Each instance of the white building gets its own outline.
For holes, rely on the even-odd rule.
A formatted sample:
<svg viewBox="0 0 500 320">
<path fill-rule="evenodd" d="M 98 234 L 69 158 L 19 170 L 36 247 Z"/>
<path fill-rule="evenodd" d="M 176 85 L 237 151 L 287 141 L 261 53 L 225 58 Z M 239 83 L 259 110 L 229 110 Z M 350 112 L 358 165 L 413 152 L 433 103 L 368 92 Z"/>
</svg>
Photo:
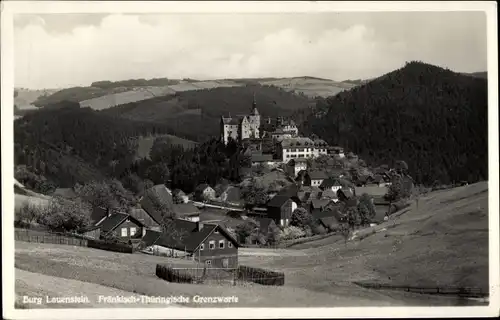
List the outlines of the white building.
<svg viewBox="0 0 500 320">
<path fill-rule="evenodd" d="M 293 178 L 296 178 L 299 172 L 307 169 L 307 162 L 305 158 L 297 158 L 289 160 L 286 166 L 286 172 L 291 176 L 293 176 Z"/>
<path fill-rule="evenodd" d="M 321 155 L 327 155 L 328 153 L 327 151 L 328 145 L 325 141 L 320 139 L 313 140 L 315 148 L 314 151 L 314 157 L 318 157 Z"/>
<path fill-rule="evenodd" d="M 245 115 L 234 117 L 226 117 L 222 116 L 220 124 L 220 137 L 223 142 L 227 144 L 230 138 L 239 141 L 246 139 L 253 138 L 260 138 L 260 132 L 261 118 L 256 106 L 255 97 L 252 105 L 252 109 L 250 115 Z"/>
<path fill-rule="evenodd" d="M 278 150 L 279 156 L 282 160 L 282 162 L 287 162 L 292 159 L 297 158 L 313 158 L 315 155 L 315 150 L 314 144 L 312 140 L 308 138 L 300 137 L 301 138 L 284 139 L 279 146 Z"/>
</svg>

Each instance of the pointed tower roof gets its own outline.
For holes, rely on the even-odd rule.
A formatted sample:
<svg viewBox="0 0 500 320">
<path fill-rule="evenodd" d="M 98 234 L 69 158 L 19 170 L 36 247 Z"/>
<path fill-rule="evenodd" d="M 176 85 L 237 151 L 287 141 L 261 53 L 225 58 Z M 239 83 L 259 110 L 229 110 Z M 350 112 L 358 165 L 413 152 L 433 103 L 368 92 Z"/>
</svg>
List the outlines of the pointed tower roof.
<svg viewBox="0 0 500 320">
<path fill-rule="evenodd" d="M 259 115 L 259 111 L 258 113 L 256 102 L 255 93 L 254 91 L 253 96 L 252 109 L 251 114 L 255 115 Z"/>
</svg>

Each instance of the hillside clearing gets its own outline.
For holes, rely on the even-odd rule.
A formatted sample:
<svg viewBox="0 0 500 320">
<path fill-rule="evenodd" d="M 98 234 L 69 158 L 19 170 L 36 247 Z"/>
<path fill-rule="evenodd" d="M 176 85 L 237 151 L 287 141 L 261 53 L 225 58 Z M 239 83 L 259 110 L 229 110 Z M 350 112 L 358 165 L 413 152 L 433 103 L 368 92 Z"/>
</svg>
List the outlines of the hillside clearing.
<svg viewBox="0 0 500 320">
<path fill-rule="evenodd" d="M 141 303 L 132 304 L 104 303 L 98 303 L 98 295 L 107 296 L 124 296 L 128 297 L 133 296 L 139 297 L 139 295 L 129 292 L 113 288 L 91 283 L 44 275 L 17 269 L 15 271 L 16 305 L 24 309 L 35 308 L 123 308 L 168 307 L 180 307 L 177 305 L 164 305 Z M 90 303 L 58 304 L 47 304 L 45 300 L 45 296 L 52 297 L 62 297 L 85 296 L 89 298 Z M 23 296 L 38 297 L 42 297 L 42 304 L 38 305 L 27 304 L 23 303 Z"/>
<path fill-rule="evenodd" d="M 212 296 L 228 296 L 235 295 L 240 299 L 238 304 L 199 305 L 195 304 L 188 306 L 217 307 L 231 306 L 236 307 L 293 307 L 376 306 L 389 306 L 406 305 L 405 300 L 400 297 L 394 298 L 369 290 L 357 288 L 353 291 L 338 290 L 334 293 L 316 292 L 302 288 L 287 286 L 279 287 L 265 286 L 250 284 L 243 286 L 222 285 L 218 286 L 176 284 L 166 282 L 157 278 L 155 274 L 156 263 L 165 263 L 174 261 L 177 265 L 183 260 L 139 254 L 123 254 L 88 248 L 49 244 L 41 244 L 16 242 L 16 255 L 15 260 L 16 268 L 51 276 L 91 283 L 139 294 L 158 296 L 181 295 L 191 297 L 195 295 Z"/>
<path fill-rule="evenodd" d="M 170 144 L 175 145 L 180 145 L 186 148 L 191 148 L 195 146 L 196 142 L 178 137 L 173 135 L 167 134 L 162 135 L 157 135 L 145 137 L 139 137 L 138 139 L 137 158 L 149 158 L 150 151 L 153 145 L 156 138 L 166 138 Z"/>
<path fill-rule="evenodd" d="M 418 210 L 414 203 L 408 212 L 375 228 L 379 232 L 369 235 L 366 239 L 350 241 L 346 245 L 337 238 L 333 243 L 317 247 L 314 242 L 302 246 L 310 245 L 310 249 L 302 249 L 306 256 L 242 256 L 240 263 L 284 270 L 288 285 L 320 291 L 335 292 L 341 287 L 347 287 L 354 281 L 365 281 L 396 285 L 419 286 L 459 286 L 478 287 L 485 291 L 489 289 L 488 272 L 488 188 L 487 181 L 475 184 L 429 194 L 420 198 Z M 319 240 L 323 244 L 325 239 Z"/>
</svg>

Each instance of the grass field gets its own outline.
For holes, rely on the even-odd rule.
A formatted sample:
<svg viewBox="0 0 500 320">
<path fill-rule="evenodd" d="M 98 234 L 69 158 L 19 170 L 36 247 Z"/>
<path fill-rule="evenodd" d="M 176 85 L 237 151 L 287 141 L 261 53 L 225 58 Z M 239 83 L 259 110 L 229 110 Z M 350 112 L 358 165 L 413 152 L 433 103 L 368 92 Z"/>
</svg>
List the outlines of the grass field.
<svg viewBox="0 0 500 320">
<path fill-rule="evenodd" d="M 351 283 L 355 281 L 376 281 L 387 284 L 414 286 L 463 286 L 488 288 L 488 193 L 487 182 L 472 185 L 429 194 L 419 200 L 418 209 L 414 203 L 406 213 L 373 229 L 375 233 L 367 232 L 364 239 L 358 238 L 345 244 L 343 240 L 333 237 L 299 245 L 294 249 L 240 249 L 240 264 L 267 268 L 285 273 L 285 287 L 267 287 L 255 284 L 244 286 L 214 286 L 167 283 L 155 276 L 155 263 L 182 263 L 182 260 L 138 254 L 123 254 L 85 248 L 59 245 L 16 242 L 15 264 L 16 268 L 45 275 L 91 283 L 139 294 L 168 296 L 172 294 L 190 296 L 197 294 L 208 296 L 221 295 L 235 295 L 239 297 L 238 307 L 299 307 L 314 306 L 318 307 L 353 306 L 450 306 L 457 305 L 457 299 L 452 297 L 442 297 L 394 291 L 378 291 L 361 288 Z M 23 294 L 20 288 L 16 294 Z"/>
<path fill-rule="evenodd" d="M 429 194 L 419 200 L 418 210 L 415 204 L 404 214 L 391 221 L 358 233 L 365 233 L 366 238 L 348 242 L 346 246 L 342 238 L 328 238 L 296 246 L 294 249 L 299 249 L 306 255 L 290 256 L 242 256 L 240 262 L 284 271 L 289 285 L 320 291 L 335 292 L 337 286 L 347 285 L 353 281 L 366 281 L 397 285 L 418 286 L 460 286 L 478 287 L 487 290 L 489 286 L 488 277 L 488 189 L 486 181 L 477 184 Z"/>
</svg>

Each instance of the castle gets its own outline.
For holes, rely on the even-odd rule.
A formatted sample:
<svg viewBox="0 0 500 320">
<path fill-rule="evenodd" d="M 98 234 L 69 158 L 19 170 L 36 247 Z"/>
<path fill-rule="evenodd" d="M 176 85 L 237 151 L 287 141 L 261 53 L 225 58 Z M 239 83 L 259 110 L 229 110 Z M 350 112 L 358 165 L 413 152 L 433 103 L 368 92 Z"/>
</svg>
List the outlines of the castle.
<svg viewBox="0 0 500 320">
<path fill-rule="evenodd" d="M 241 141 L 245 139 L 259 139 L 260 135 L 261 117 L 258 111 L 256 106 L 255 95 L 254 97 L 251 111 L 249 115 L 238 116 L 234 118 L 230 117 L 232 116 L 227 117 L 221 116 L 221 139 L 226 145 L 231 137 L 233 139 L 236 141 Z"/>
</svg>

